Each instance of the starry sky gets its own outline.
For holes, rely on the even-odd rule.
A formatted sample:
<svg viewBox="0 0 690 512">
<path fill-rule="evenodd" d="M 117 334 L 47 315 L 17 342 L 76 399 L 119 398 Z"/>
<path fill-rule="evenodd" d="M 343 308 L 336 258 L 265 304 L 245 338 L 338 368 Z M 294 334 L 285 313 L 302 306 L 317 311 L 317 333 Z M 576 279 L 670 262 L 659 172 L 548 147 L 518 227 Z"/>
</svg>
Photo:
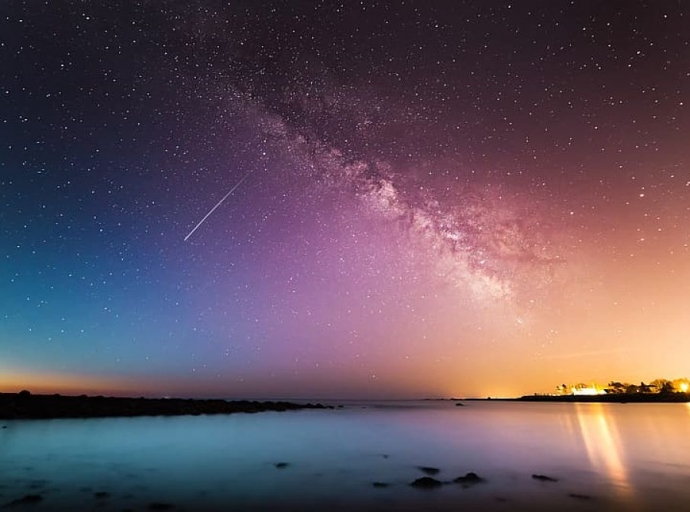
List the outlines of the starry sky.
<svg viewBox="0 0 690 512">
<path fill-rule="evenodd" d="M 0 388 L 7 391 L 242 397 L 360 397 L 507 396 L 551 391 L 560 383 L 687 377 L 690 352 L 690 3 L 673 0 L 375 1 L 6 1 L 0 3 Z"/>
</svg>

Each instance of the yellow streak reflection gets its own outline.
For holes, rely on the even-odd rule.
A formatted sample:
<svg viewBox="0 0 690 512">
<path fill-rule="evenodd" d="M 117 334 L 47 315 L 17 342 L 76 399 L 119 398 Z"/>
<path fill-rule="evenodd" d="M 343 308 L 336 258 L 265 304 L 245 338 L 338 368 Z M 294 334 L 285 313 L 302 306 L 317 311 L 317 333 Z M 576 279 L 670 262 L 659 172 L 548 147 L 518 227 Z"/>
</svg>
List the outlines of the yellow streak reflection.
<svg viewBox="0 0 690 512">
<path fill-rule="evenodd" d="M 614 485 L 620 497 L 631 503 L 634 502 L 634 490 L 629 480 L 629 476 L 621 456 L 621 441 L 614 424 L 607 415 L 607 409 L 600 403 L 583 404 L 576 403 L 576 411 L 581 433 L 587 452 L 590 463 L 593 468 L 604 473 Z"/>
</svg>

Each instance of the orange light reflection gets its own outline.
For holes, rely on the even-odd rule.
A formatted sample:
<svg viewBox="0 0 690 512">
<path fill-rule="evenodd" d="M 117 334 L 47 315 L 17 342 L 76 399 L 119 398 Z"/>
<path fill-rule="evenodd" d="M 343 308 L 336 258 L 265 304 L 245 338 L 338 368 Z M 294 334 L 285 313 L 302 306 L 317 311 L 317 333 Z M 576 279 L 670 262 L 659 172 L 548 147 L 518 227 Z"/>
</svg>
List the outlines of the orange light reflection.
<svg viewBox="0 0 690 512">
<path fill-rule="evenodd" d="M 621 444 L 620 437 L 614 423 L 607 415 L 605 404 L 597 403 L 586 404 L 578 403 L 576 409 L 581 435 L 587 451 L 588 458 L 592 467 L 606 475 L 621 498 L 633 506 L 634 500 L 634 489 L 629 480 L 629 476 L 621 455 Z"/>
</svg>

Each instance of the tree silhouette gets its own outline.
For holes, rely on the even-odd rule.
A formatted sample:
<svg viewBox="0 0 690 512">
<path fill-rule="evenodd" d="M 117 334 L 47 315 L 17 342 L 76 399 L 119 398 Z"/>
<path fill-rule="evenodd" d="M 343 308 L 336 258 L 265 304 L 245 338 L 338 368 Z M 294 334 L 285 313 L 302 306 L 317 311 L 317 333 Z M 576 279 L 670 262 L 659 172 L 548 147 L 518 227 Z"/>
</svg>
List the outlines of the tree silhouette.
<svg viewBox="0 0 690 512">
<path fill-rule="evenodd" d="M 636 394 L 638 391 L 638 386 L 632 384 L 628 384 L 627 386 L 626 384 L 625 393 L 628 394 Z"/>
<path fill-rule="evenodd" d="M 670 394 L 676 392 L 676 391 L 673 385 L 670 381 L 666 381 L 662 386 L 659 391 L 659 393 L 664 394 Z"/>
<path fill-rule="evenodd" d="M 630 384 L 624 384 L 620 382 L 614 381 L 608 383 L 607 393 L 620 394 L 621 394 L 625 393 L 627 388 Z"/>
</svg>

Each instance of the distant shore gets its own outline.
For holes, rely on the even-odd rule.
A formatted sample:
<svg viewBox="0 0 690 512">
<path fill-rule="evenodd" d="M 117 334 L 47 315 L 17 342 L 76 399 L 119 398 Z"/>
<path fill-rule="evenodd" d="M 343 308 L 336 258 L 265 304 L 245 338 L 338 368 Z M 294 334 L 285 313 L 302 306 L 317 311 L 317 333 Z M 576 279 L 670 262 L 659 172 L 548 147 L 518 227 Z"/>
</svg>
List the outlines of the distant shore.
<svg viewBox="0 0 690 512">
<path fill-rule="evenodd" d="M 587 395 L 528 395 L 515 399 L 519 401 L 544 402 L 607 403 L 679 403 L 690 402 L 690 394 L 686 393 L 643 393 L 617 394 Z"/>
<path fill-rule="evenodd" d="M 476 397 L 464 398 L 434 399 L 428 400 L 434 400 L 455 401 L 459 406 L 463 402 L 482 401 L 499 402 L 503 401 L 512 402 L 548 402 L 593 403 L 685 403 L 690 402 L 690 393 L 645 393 L 623 394 L 583 395 L 527 395 L 519 397 L 492 397 L 480 398 Z"/>
<path fill-rule="evenodd" d="M 247 413 L 274 411 L 286 411 L 306 409 L 327 409 L 323 404 L 299 404 L 281 401 L 228 401 L 219 399 L 133 398 L 94 396 L 74 396 L 30 394 L 27 390 L 19 393 L 0 393 L 0 419 L 39 419 L 159 416 Z"/>
</svg>

